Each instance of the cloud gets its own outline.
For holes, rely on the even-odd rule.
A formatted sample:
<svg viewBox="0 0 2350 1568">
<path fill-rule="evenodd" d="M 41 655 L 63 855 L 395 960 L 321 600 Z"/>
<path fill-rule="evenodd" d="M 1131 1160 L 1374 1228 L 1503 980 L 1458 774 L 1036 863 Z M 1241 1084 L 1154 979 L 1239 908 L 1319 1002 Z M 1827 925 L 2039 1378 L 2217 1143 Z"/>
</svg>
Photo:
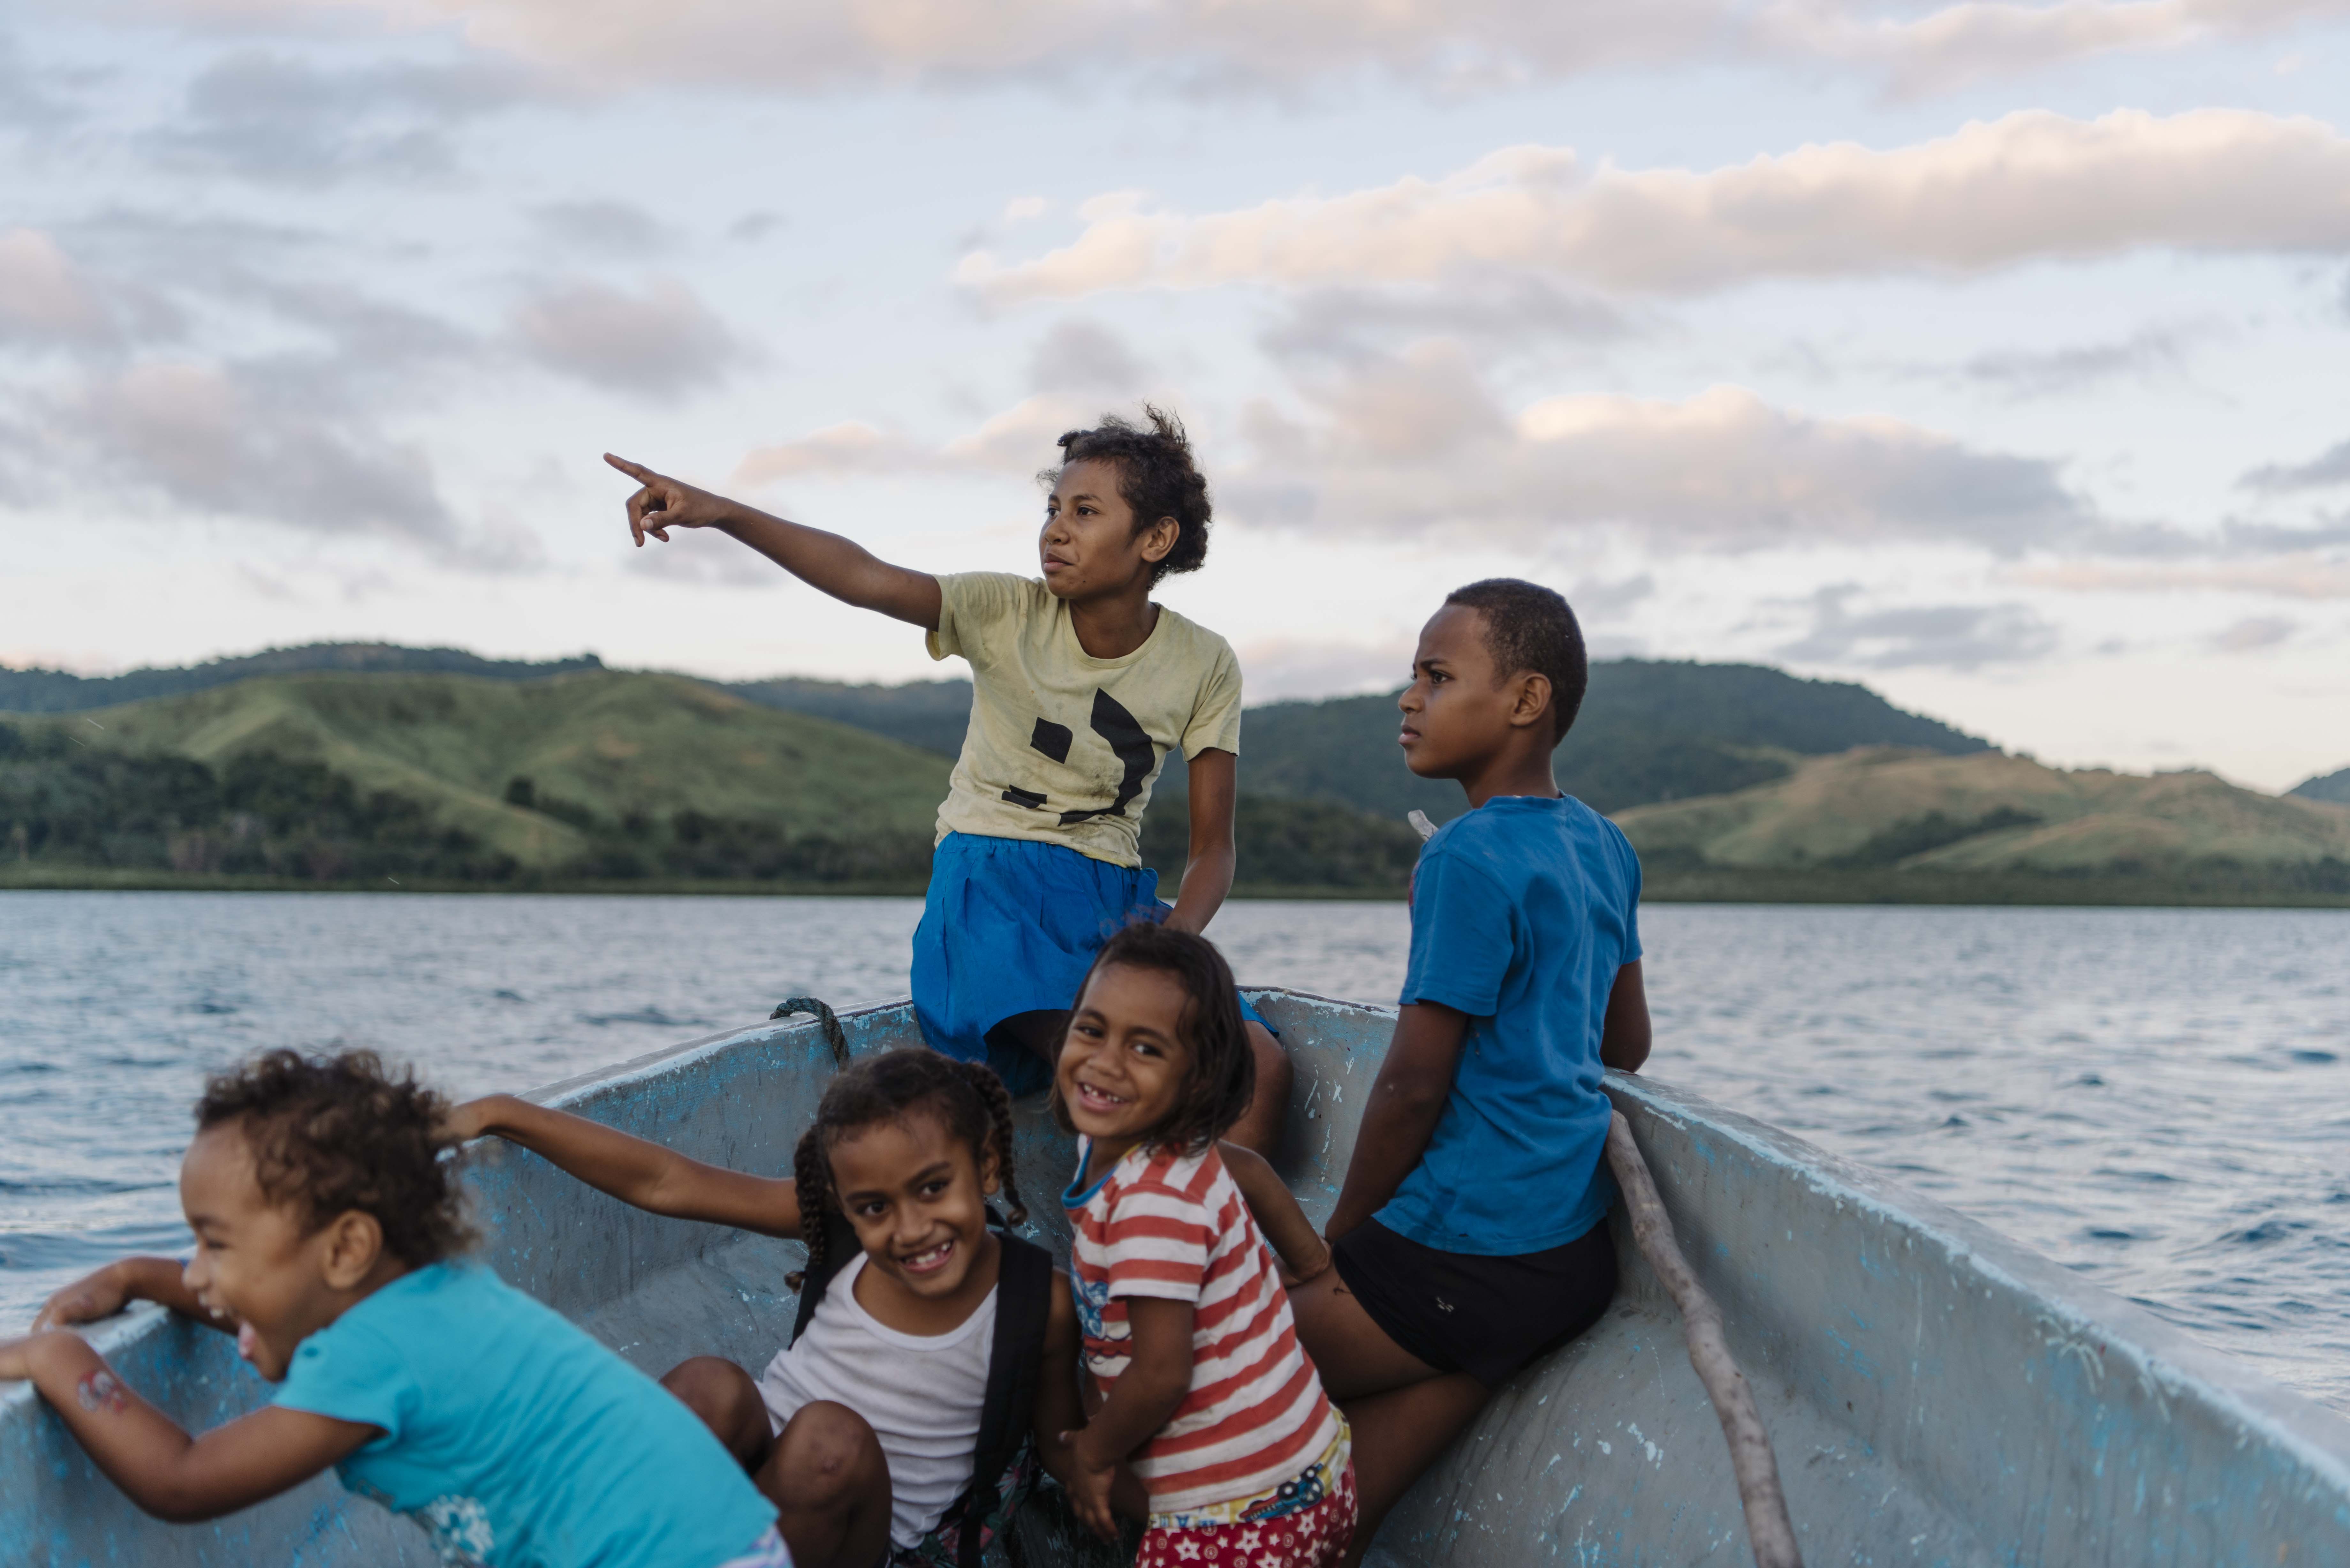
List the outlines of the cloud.
<svg viewBox="0 0 2350 1568">
<path fill-rule="evenodd" d="M 2241 487 L 2266 493 L 2288 493 L 2350 484 L 2350 440 L 2345 440 L 2306 462 L 2296 464 L 2269 464 L 2249 471 L 2237 482 Z"/>
<path fill-rule="evenodd" d="M 515 340 L 528 357 L 548 369 L 592 385 L 648 399 L 670 400 L 713 389 L 738 369 L 761 358 L 681 282 L 661 277 L 635 295 L 593 280 L 575 279 L 558 284 L 523 302 L 514 312 L 511 325 Z"/>
<path fill-rule="evenodd" d="M 602 0 L 176 0 L 174 9 L 200 18 L 247 23 L 255 12 L 367 9 L 409 25 L 460 22 L 469 40 L 604 85 L 650 81 L 806 88 L 884 82 L 978 83 L 1139 74 L 1185 90 L 1287 90 L 1371 70 L 1452 95 L 1618 66 L 1690 61 L 1850 65 L 1911 96 L 2114 52 L 2165 49 L 2270 34 L 2303 20 L 2344 15 L 2345 0 L 2057 0 L 2042 5 L 1969 0 L 1910 17 L 1855 16 L 1859 7 L 1802 0 L 1752 6 L 1728 0 L 1645 0 L 1641 5 L 1568 5 L 1541 0 L 1159 0 L 1144 6 L 1110 0 L 1006 0 L 979 7 L 960 0 L 707 0 L 671 8 Z"/>
<path fill-rule="evenodd" d="M 2211 636 L 2210 644 L 2215 650 L 2229 653 L 2251 652 L 2274 647 L 2289 639 L 2299 628 L 2299 623 L 2287 618 L 2271 616 L 2244 618 L 2234 623 Z"/>
<path fill-rule="evenodd" d="M 1313 288 L 1293 298 L 1284 314 L 1260 336 L 1261 347 L 1280 360 L 1354 359 L 1417 337 L 1443 337 L 1471 345 L 1486 356 L 1519 355 L 1563 343 L 1588 344 L 1617 341 L 1633 334 L 1633 324 L 1621 309 L 1603 298 L 1538 275 L 1503 270 L 1489 275 L 1453 275 L 1441 286 L 1410 285 L 1383 288 L 1333 286 Z"/>
<path fill-rule="evenodd" d="M 1370 642 L 1262 638 L 1243 643 L 1236 650 L 1251 701 L 1314 700 L 1330 696 L 1395 690 L 1409 682 L 1414 639 L 1408 634 Z"/>
<path fill-rule="evenodd" d="M 860 421 L 845 421 L 797 438 L 753 450 L 737 465 L 730 483 L 753 487 L 796 478 L 892 477 L 981 473 L 1034 473 L 1053 459 L 1060 434 L 1094 424 L 1099 409 L 1061 393 L 1038 393 L 992 417 L 972 431 L 935 447 L 900 431 L 884 430 Z"/>
<path fill-rule="evenodd" d="M 731 483 L 755 487 L 802 477 L 879 476 L 923 471 L 936 466 L 939 454 L 910 437 L 858 421 L 844 421 L 801 437 L 754 449 L 741 460 L 731 477 Z"/>
<path fill-rule="evenodd" d="M 1245 283 L 1298 289 L 1371 283 L 1440 283 L 1461 268 L 1521 267 L 1617 295 L 1695 295 L 1769 277 L 1830 277 L 1910 272 L 1966 275 L 2032 260 L 2105 256 L 2154 246 L 2210 253 L 2350 250 L 2350 203 L 2318 197 L 2350 187 L 2350 140 L 2318 119 L 2203 109 L 2168 117 L 2125 109 L 2088 121 L 2035 109 L 1969 124 L 1947 137 L 1883 151 L 1848 143 L 1817 144 L 1707 171 L 1589 167 L 1570 150 L 1525 146 L 1503 149 L 1441 180 L 1415 177 L 1342 195 L 1294 197 L 1196 217 L 1151 209 L 1134 192 L 1096 197 L 1080 210 L 1087 227 L 1068 244 L 1030 260 L 1003 264 L 984 251 L 966 254 L 955 271 L 962 284 L 996 304 L 1138 288 L 1194 289 Z"/>
<path fill-rule="evenodd" d="M 567 250 L 608 256 L 640 256 L 666 248 L 668 234 L 656 216 L 631 203 L 605 200 L 586 200 L 548 203 L 533 209 L 529 216 L 545 238 Z"/>
<path fill-rule="evenodd" d="M 1731 551 L 1825 543 L 1960 542 L 2004 554 L 2096 536 L 2103 526 L 2046 460 L 1987 452 L 1887 417 L 1823 418 L 1774 407 L 1741 387 L 1718 386 L 1681 400 L 1580 393 L 1543 399 L 1513 414 L 1495 401 L 1461 347 L 1436 340 L 1305 388 L 1301 412 L 1256 404 L 1246 424 L 1254 459 L 1219 487 L 1227 509 L 1274 525 L 1397 535 L 1455 529 L 1487 542 L 1552 543 L 1565 530 L 1620 527 L 1656 544 Z"/>
<path fill-rule="evenodd" d="M 115 317 L 99 286 L 77 265 L 47 233 L 25 226 L 0 231 L 0 341 L 88 345 L 111 341 L 118 331 Z"/>
<path fill-rule="evenodd" d="M 2033 662 L 2054 650 L 2060 640 L 2057 630 L 2027 607 L 2016 604 L 1981 606 L 1952 605 L 1905 607 L 1852 615 L 1845 603 L 1860 590 L 1853 584 L 1822 588 L 1811 597 L 1814 623 L 1807 634 L 1775 649 L 1776 656 L 1801 664 L 1884 670 L 1930 666 L 1969 671 L 1990 664 Z"/>
<path fill-rule="evenodd" d="M 2018 567 L 2009 572 L 2009 580 L 2023 585 L 2081 592 L 2175 593 L 2217 592 L 2311 600 L 2350 599 L 2350 563 L 2310 553 L 2256 559 L 2162 563 L 2137 563 L 2078 560 Z"/>
<path fill-rule="evenodd" d="M 1071 318 L 1056 323 L 1040 341 L 1032 356 L 1029 379 L 1032 389 L 1040 392 L 1064 392 L 1111 398 L 1137 398 L 1148 389 L 1152 374 L 1128 342 L 1102 324 L 1085 318 Z"/>
<path fill-rule="evenodd" d="M 2181 328 L 2150 327 L 2120 340 L 2046 350 L 2003 350 L 1981 353 L 1958 367 L 1957 377 L 2014 400 L 2063 396 L 2116 379 L 2143 380 L 2180 375 L 2184 369 L 2184 349 L 2189 334 Z"/>
<path fill-rule="evenodd" d="M 1760 30 L 1776 49 L 1793 57 L 1811 57 L 1875 67 L 1897 94 L 1906 96 L 1949 91 L 1982 78 L 2008 77 L 2071 61 L 2119 52 L 2161 50 L 2257 36 L 2301 21 L 2350 14 L 2343 0 L 2060 0 L 2043 5 L 1967 0 L 1908 19 L 1855 14 L 1863 8 L 1798 1 L 1774 5 L 1762 16 Z"/>
<path fill-rule="evenodd" d="M 174 505 L 203 514 L 266 520 L 320 534 L 386 535 L 421 544 L 451 544 L 460 532 L 438 493 L 423 453 L 356 422 L 326 414 L 275 392 L 265 375 L 194 361 L 152 361 L 88 380 L 57 403 L 51 422 L 55 452 L 74 453 L 83 472 L 126 492 L 157 494 Z"/>
<path fill-rule="evenodd" d="M 726 238 L 740 243 L 755 243 L 786 224 L 789 221 L 781 214 L 770 210 L 761 209 L 747 213 L 734 220 L 726 229 Z"/>
<path fill-rule="evenodd" d="M 332 70 L 285 54 L 246 49 L 218 59 L 191 81 L 179 121 L 150 134 L 147 144 L 169 162 L 213 169 L 258 182 L 315 187 L 354 174 L 417 178 L 445 174 L 457 161 L 449 127 L 515 106 L 526 96 L 522 80 L 512 68 L 484 62 L 448 66 L 403 63 Z"/>
</svg>

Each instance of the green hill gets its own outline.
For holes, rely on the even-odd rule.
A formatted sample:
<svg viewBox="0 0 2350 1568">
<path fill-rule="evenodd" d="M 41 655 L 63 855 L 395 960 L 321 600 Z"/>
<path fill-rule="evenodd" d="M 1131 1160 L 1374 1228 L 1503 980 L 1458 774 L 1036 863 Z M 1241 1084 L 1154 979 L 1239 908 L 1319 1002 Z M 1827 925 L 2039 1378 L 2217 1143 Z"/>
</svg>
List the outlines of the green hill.
<svg viewBox="0 0 2350 1568">
<path fill-rule="evenodd" d="M 772 711 L 685 678 L 592 671 L 527 682 L 430 674 L 278 676 L 69 716 L 16 718 L 9 728 L 15 758 L 0 765 L 0 826 L 24 863 L 42 855 L 38 811 L 88 813 L 111 787 L 149 804 L 160 784 L 137 768 L 166 760 L 196 764 L 219 789 L 255 788 L 257 758 L 277 771 L 276 786 L 338 821 L 381 798 L 399 820 L 418 819 L 484 863 L 504 859 L 522 873 L 600 876 L 765 874 L 818 880 L 920 879 L 950 764 L 938 756 L 826 720 Z M 230 848 L 213 844 L 240 812 L 235 798 L 212 800 L 218 825 L 185 820 L 212 798 L 192 782 L 159 827 L 168 865 L 210 870 Z M 116 864 L 90 830 L 77 852 L 85 863 Z M 288 804 L 275 820 L 294 826 L 298 813 Z M 355 806 L 333 805 L 339 787 Z"/>
<path fill-rule="evenodd" d="M 2105 770 L 2061 771 L 1997 752 L 1952 756 L 1881 746 L 1807 761 L 1783 780 L 1718 797 L 1638 807 L 1617 815 L 1654 876 L 1688 877 L 1711 872 L 1814 876 L 1826 887 L 1854 877 L 1909 879 L 1919 896 L 1934 896 L 1932 884 L 1986 887 L 1986 879 L 2038 880 L 2053 892 L 2087 878 L 2137 880 L 2168 892 L 2350 894 L 2350 807 L 2249 792 L 2200 771 L 2135 776 Z"/>
<path fill-rule="evenodd" d="M 2303 782 L 2288 793 L 2291 796 L 2328 803 L 2350 805 L 2350 766 L 2328 774 L 2314 776 Z"/>
</svg>

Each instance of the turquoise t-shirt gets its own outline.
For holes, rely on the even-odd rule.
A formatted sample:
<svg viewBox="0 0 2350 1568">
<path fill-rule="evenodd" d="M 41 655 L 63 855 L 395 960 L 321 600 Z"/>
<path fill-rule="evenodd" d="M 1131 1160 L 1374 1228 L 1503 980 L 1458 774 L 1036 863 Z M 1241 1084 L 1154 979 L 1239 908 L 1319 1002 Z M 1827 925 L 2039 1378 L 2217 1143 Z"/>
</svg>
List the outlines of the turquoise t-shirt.
<svg viewBox="0 0 2350 1568">
<path fill-rule="evenodd" d="M 747 1553 L 775 1521 L 775 1511 L 714 1436 L 678 1399 L 554 1311 L 478 1265 L 441 1263 L 412 1272 L 377 1291 L 299 1345 L 275 1404 L 385 1430 L 336 1467 L 347 1488 L 415 1519 L 430 1534 L 443 1563 L 494 1568 L 712 1568 Z"/>
<path fill-rule="evenodd" d="M 1604 1217 L 1615 1189 L 1602 1160 L 1610 1113 L 1599 1053 L 1607 1008 L 1619 968 L 1641 957 L 1637 915 L 1642 877 L 1635 850 L 1617 826 L 1574 797 L 1499 796 L 1448 824 L 1425 844 L 1414 876 L 1409 971 L 1399 1001 L 1438 1002 L 1471 1015 L 1451 1094 L 1425 1155 L 1375 1218 L 1389 1230 L 1439 1251 L 1485 1256 L 1520 1256 L 1574 1241 Z"/>
</svg>

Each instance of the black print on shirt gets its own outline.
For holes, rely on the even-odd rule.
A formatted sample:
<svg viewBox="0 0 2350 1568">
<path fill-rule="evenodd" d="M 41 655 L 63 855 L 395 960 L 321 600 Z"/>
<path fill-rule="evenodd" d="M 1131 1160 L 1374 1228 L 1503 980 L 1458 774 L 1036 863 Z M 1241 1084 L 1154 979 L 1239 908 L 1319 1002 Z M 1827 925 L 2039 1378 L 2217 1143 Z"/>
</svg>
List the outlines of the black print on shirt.
<svg viewBox="0 0 2350 1568">
<path fill-rule="evenodd" d="M 1073 732 L 1066 727 L 1040 717 L 1035 722 L 1030 743 L 1033 749 L 1049 757 L 1057 763 L 1066 763 L 1074 738 Z"/>
<path fill-rule="evenodd" d="M 1123 815 L 1128 804 L 1139 794 L 1143 783 L 1158 762 L 1157 749 L 1139 722 L 1106 691 L 1097 689 L 1089 726 L 1107 742 L 1124 767 L 1122 778 L 1110 807 L 1061 812 L 1059 822 L 1065 826 L 1102 815 Z M 1067 728 L 1039 717 L 1032 732 L 1031 748 L 1064 764 L 1075 736 Z M 1047 803 L 1046 795 L 1014 786 L 1001 792 L 1003 799 L 1028 809 L 1042 809 Z"/>
</svg>

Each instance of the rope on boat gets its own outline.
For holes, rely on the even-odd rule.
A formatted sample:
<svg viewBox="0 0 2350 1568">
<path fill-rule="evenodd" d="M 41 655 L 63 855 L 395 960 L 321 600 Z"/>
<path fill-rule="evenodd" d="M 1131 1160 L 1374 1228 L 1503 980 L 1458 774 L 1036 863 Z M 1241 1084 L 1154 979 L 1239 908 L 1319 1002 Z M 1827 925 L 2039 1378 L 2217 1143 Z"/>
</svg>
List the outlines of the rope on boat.
<svg viewBox="0 0 2350 1568">
<path fill-rule="evenodd" d="M 1607 1142 L 1607 1158 L 1623 1193 L 1637 1245 L 1675 1301 L 1682 1315 L 1690 1361 L 1714 1407 L 1725 1435 L 1743 1508 L 1752 1550 L 1758 1568 L 1802 1568 L 1802 1561 L 1768 1435 L 1749 1387 L 1725 1341 L 1721 1310 L 1698 1280 L 1679 1248 L 1666 1210 L 1625 1116 L 1614 1110 Z"/>
<path fill-rule="evenodd" d="M 832 1008 L 821 1000 L 813 997 L 795 996 L 779 1002 L 770 1015 L 771 1020 L 779 1020 L 795 1013 L 809 1013 L 816 1019 L 827 1042 L 837 1068 L 845 1069 L 850 1065 L 851 1058 L 845 1033 Z"/>
</svg>

